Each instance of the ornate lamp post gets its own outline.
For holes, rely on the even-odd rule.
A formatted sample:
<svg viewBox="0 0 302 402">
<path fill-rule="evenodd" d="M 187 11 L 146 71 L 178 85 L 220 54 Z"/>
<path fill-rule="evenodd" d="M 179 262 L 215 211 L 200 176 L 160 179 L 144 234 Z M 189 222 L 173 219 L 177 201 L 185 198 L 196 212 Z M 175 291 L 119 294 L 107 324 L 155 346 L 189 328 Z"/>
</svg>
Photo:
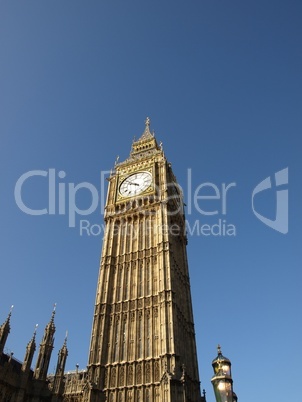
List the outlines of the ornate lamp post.
<svg viewBox="0 0 302 402">
<path fill-rule="evenodd" d="M 216 399 L 216 402 L 237 402 L 237 397 L 233 390 L 233 382 L 231 372 L 231 364 L 230 360 L 222 355 L 221 348 L 218 344 L 218 355 L 212 362 L 213 369 L 214 371 L 214 375 L 211 380 L 213 386 Z"/>
</svg>

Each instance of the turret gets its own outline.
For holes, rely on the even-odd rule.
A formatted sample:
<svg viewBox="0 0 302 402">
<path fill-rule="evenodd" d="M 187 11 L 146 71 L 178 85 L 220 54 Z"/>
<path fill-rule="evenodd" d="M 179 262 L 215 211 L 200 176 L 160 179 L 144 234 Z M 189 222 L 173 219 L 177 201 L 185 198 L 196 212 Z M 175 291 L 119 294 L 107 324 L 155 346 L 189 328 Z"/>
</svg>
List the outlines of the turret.
<svg viewBox="0 0 302 402">
<path fill-rule="evenodd" d="M 35 350 L 36 350 L 36 341 L 35 343 L 36 333 L 38 325 L 36 325 L 32 339 L 28 342 L 24 359 L 22 366 L 22 371 L 25 372 L 29 372 L 32 362 Z"/>
<path fill-rule="evenodd" d="M 218 354 L 216 358 L 212 362 L 213 369 L 214 371 L 214 375 L 211 380 L 215 392 L 216 402 L 237 402 L 237 397 L 233 390 L 233 382 L 231 372 L 231 362 L 229 359 L 222 355 L 221 348 L 218 344 Z"/>
<path fill-rule="evenodd" d="M 8 336 L 10 332 L 10 320 L 12 312 L 13 307 L 12 305 L 10 311 L 6 320 L 0 327 L 0 356 L 2 355 Z"/>
<path fill-rule="evenodd" d="M 54 321 L 55 311 L 55 307 L 54 307 L 51 318 L 49 322 L 46 326 L 43 337 L 40 347 L 38 356 L 36 366 L 34 373 L 34 379 L 46 380 L 48 370 L 51 357 L 52 349 L 53 351 L 54 338 L 55 328 Z"/>
<path fill-rule="evenodd" d="M 56 396 L 61 396 L 64 390 L 64 374 L 65 366 L 68 354 L 67 343 L 67 332 L 66 335 L 63 346 L 62 347 L 59 351 L 58 353 L 58 357 L 55 375 L 54 378 L 53 388 L 53 392 L 54 396 L 52 400 L 55 401 L 59 400 Z"/>
<path fill-rule="evenodd" d="M 22 372 L 22 375 L 20 376 L 19 383 L 19 388 L 17 396 L 15 400 L 15 402 L 22 402 L 25 400 L 26 390 L 28 386 L 28 382 L 30 375 L 30 370 L 33 358 L 34 353 L 36 348 L 36 341 L 35 343 L 36 332 L 38 325 L 36 325 L 33 336 L 27 345 L 25 354 L 24 361 L 21 368 Z"/>
</svg>

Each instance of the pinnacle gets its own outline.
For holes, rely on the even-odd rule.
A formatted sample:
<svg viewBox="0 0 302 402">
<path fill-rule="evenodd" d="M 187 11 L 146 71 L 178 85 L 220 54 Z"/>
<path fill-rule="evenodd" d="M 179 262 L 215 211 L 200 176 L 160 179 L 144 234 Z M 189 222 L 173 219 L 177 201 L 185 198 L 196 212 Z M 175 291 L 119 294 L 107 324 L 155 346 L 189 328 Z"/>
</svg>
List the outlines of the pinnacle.
<svg viewBox="0 0 302 402">
<path fill-rule="evenodd" d="M 2 325 L 1 327 L 7 327 L 9 331 L 10 327 L 10 319 L 12 314 L 13 306 L 14 308 L 13 304 L 10 309 L 9 313 L 6 320 Z"/>
<path fill-rule="evenodd" d="M 154 137 L 152 133 L 150 131 L 150 119 L 148 116 L 145 121 L 145 129 L 143 133 L 139 139 L 139 141 L 147 140 L 148 139 L 152 139 Z"/>
</svg>

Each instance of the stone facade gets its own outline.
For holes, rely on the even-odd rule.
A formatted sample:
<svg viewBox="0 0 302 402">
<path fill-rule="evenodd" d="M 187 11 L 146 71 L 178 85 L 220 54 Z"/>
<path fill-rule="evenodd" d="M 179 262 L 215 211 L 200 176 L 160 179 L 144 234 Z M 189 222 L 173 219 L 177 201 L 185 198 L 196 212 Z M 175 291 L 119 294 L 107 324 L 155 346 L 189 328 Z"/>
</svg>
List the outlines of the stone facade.
<svg viewBox="0 0 302 402">
<path fill-rule="evenodd" d="M 27 346 L 24 361 L 20 362 L 11 355 L 4 353 L 4 347 L 10 331 L 10 323 L 11 311 L 7 319 L 0 327 L 0 402 L 57 402 L 62 401 L 65 381 L 64 371 L 66 360 L 68 353 L 66 345 L 66 338 L 63 346 L 59 352 L 58 357 L 56 372 L 51 378 L 47 376 L 51 355 L 53 348 L 55 328 L 54 321 L 55 309 L 50 320 L 45 329 L 43 337 L 40 346 L 35 369 L 31 369 L 34 353 L 36 349 L 36 331 Z"/>
<path fill-rule="evenodd" d="M 30 397 L 3 399 L 12 402 L 34 401 L 103 402 L 205 402 L 205 397 L 201 395 L 197 359 L 186 247 L 187 243 L 182 193 L 162 148 L 150 131 L 150 122 L 147 118 L 145 129 L 141 137 L 133 143 L 129 158 L 123 162 L 117 163 L 110 176 L 105 215 L 106 228 L 101 259 L 87 371 L 64 374 L 67 351 L 65 343 L 60 353 L 55 375 L 47 378 L 47 357 L 51 350 L 53 317 L 45 331 L 35 371 L 28 374 L 27 387 L 38 391 Z M 13 363 L 4 354 L 2 367 Z M 0 371 L 0 388 L 5 389 Z M 37 383 L 42 385 L 39 392 Z M 22 376 L 22 366 L 18 375 Z"/>
</svg>

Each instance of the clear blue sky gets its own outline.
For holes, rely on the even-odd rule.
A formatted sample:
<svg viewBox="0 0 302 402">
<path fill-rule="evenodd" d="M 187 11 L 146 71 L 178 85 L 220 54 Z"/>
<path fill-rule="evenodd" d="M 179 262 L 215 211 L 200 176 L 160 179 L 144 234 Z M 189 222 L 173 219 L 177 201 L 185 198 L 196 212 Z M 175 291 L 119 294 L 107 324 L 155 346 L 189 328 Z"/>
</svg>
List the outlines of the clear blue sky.
<svg viewBox="0 0 302 402">
<path fill-rule="evenodd" d="M 301 294 L 301 265 L 302 187 L 301 174 L 302 6 L 300 1 L 259 0 L 249 1 L 100 1 L 11 1 L 0 2 L 0 38 L 1 72 L 0 80 L 1 186 L 0 206 L 1 222 L 1 289 L 0 322 L 4 321 L 11 305 L 15 304 L 11 333 L 7 345 L 19 360 L 23 359 L 26 345 L 38 323 L 38 342 L 51 315 L 53 303 L 57 303 L 55 348 L 50 369 L 54 367 L 58 350 L 68 329 L 68 369 L 86 366 L 88 353 L 102 236 L 79 236 L 79 221 L 86 218 L 93 224 L 103 224 L 103 217 L 99 210 L 85 217 L 77 217 L 75 229 L 68 227 L 68 215 L 27 215 L 17 207 L 14 196 L 14 188 L 19 177 L 28 171 L 53 169 L 66 172 L 66 178 L 58 179 L 56 184 L 89 182 L 100 189 L 100 172 L 112 168 L 117 155 L 123 160 L 128 156 L 133 138 L 142 134 L 146 115 L 151 117 L 151 126 L 164 149 L 188 201 L 189 195 L 187 170 L 192 169 L 192 189 L 207 181 L 217 185 L 237 183 L 227 194 L 227 215 L 223 215 L 218 200 L 201 201 L 204 209 L 218 211 L 218 215 L 204 216 L 194 208 L 186 215 L 190 226 L 196 222 L 212 225 L 220 219 L 236 226 L 236 236 L 189 235 L 188 251 L 197 342 L 200 377 L 210 402 L 215 402 L 210 381 L 212 374 L 211 362 L 216 354 L 216 344 L 221 343 L 223 352 L 233 363 L 234 388 L 240 400 L 246 402 L 296 400 L 300 394 Z M 253 213 L 251 203 L 252 191 L 262 180 L 287 167 L 289 172 L 289 233 L 283 234 L 263 224 Z M 37 209 L 48 207 L 47 177 L 37 177 L 24 184 L 23 199 L 27 205 Z M 276 216 L 276 189 L 260 193 L 254 203 L 258 212 L 273 220 Z M 77 201 L 80 208 L 88 207 L 90 199 L 84 190 Z"/>
</svg>

